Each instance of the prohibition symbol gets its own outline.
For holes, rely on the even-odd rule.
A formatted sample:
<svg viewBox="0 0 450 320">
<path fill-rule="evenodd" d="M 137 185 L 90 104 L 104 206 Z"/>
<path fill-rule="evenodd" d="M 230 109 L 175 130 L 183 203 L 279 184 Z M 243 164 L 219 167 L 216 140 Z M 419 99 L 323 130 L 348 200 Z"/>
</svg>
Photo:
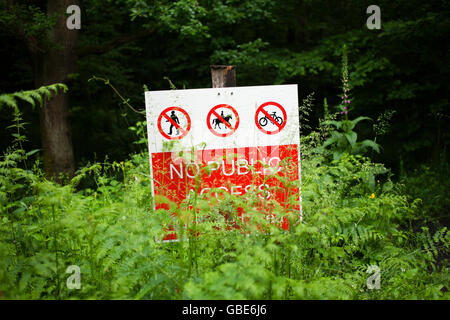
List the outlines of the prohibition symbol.
<svg viewBox="0 0 450 320">
<path fill-rule="evenodd" d="M 173 106 L 168 108 L 164 109 L 159 116 L 157 123 L 159 132 L 166 138 L 170 140 L 177 140 L 181 139 L 186 136 L 189 131 L 191 127 L 191 120 L 188 113 L 180 107 Z"/>
<path fill-rule="evenodd" d="M 226 137 L 234 133 L 237 129 L 239 125 L 240 121 L 239 116 L 236 110 L 232 106 L 225 104 L 219 104 L 212 108 L 209 112 L 207 116 L 207 125 L 210 131 L 215 135 L 221 137 Z"/>
<path fill-rule="evenodd" d="M 259 106 L 255 114 L 255 123 L 259 130 L 266 134 L 270 135 L 275 134 L 281 131 L 285 127 L 287 118 L 287 114 L 283 106 L 278 103 L 274 102 L 266 102 Z"/>
</svg>

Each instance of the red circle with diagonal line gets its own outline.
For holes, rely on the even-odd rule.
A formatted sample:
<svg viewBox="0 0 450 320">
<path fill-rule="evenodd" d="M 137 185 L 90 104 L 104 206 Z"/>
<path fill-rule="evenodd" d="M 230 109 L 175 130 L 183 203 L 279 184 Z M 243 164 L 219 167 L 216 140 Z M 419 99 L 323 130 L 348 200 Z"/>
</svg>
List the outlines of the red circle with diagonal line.
<svg viewBox="0 0 450 320">
<path fill-rule="evenodd" d="M 221 137 L 226 137 L 232 135 L 237 129 L 239 125 L 240 121 L 239 116 L 237 112 L 232 106 L 225 104 L 219 104 L 212 108 L 209 112 L 206 119 L 209 130 L 215 135 Z M 231 110 L 235 116 L 236 122 L 234 127 L 225 119 L 220 116 L 216 111 L 216 110 L 220 108 L 225 108 Z M 226 133 L 221 133 L 216 131 L 212 128 L 211 121 L 211 117 L 213 114 L 220 123 L 225 125 L 230 131 Z"/>
<path fill-rule="evenodd" d="M 272 102 L 267 102 L 260 105 L 256 111 L 255 114 L 255 123 L 259 130 L 266 134 L 270 135 L 278 133 L 285 127 L 287 120 L 287 114 L 283 106 L 278 103 L 274 102 L 270 101 Z M 281 111 L 283 115 L 282 122 L 281 124 L 273 118 L 273 116 L 267 112 L 264 108 L 268 106 L 273 106 L 277 107 Z M 262 113 L 266 119 L 266 123 L 270 122 L 277 128 L 274 130 L 267 130 L 263 128 L 259 121 L 258 116 L 261 112 Z M 279 118 L 281 117 L 276 117 Z"/>
<path fill-rule="evenodd" d="M 166 138 L 170 140 L 177 140 L 181 139 L 187 135 L 191 128 L 191 120 L 188 113 L 183 109 L 179 107 L 173 106 L 163 110 L 159 116 L 157 123 L 159 132 Z M 161 121 L 162 123 L 163 118 L 167 121 L 171 123 L 174 127 L 180 131 L 181 131 L 181 135 L 173 137 L 165 133 L 163 129 L 162 130 L 162 126 Z M 182 113 L 186 118 L 187 122 L 187 124 L 186 128 L 183 128 L 171 118 L 168 114 L 171 111 L 178 111 Z"/>
</svg>

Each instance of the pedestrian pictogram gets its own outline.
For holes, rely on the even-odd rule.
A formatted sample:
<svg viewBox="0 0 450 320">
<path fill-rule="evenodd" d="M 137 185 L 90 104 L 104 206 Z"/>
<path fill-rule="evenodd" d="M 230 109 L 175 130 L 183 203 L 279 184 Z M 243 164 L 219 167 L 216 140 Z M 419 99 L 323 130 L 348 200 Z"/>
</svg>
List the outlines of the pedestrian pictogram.
<svg viewBox="0 0 450 320">
<path fill-rule="evenodd" d="M 279 132 L 284 128 L 286 124 L 287 116 L 286 112 L 283 106 L 278 103 L 274 102 L 266 102 L 259 106 L 255 114 L 255 123 L 259 130 L 266 134 L 270 135 L 275 134 Z"/>
<path fill-rule="evenodd" d="M 210 131 L 215 135 L 221 137 L 226 137 L 234 133 L 237 129 L 239 125 L 240 121 L 239 116 L 236 110 L 232 106 L 225 104 L 221 104 L 212 108 L 209 112 L 207 116 L 207 125 Z"/>
<path fill-rule="evenodd" d="M 160 114 L 157 122 L 159 131 L 164 137 L 170 140 L 177 140 L 181 139 L 186 136 L 189 131 L 191 127 L 191 120 L 188 113 L 180 107 L 173 106 L 165 109 Z"/>
</svg>

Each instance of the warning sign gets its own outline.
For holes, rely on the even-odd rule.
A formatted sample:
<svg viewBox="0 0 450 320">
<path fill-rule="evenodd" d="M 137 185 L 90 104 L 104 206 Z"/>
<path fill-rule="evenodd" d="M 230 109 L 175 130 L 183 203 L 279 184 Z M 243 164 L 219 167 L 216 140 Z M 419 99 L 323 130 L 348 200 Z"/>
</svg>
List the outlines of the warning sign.
<svg viewBox="0 0 450 320">
<path fill-rule="evenodd" d="M 267 102 L 260 105 L 255 114 L 255 121 L 257 128 L 264 133 L 269 135 L 279 133 L 286 125 L 287 115 L 285 110 L 282 105 L 276 102 Z"/>
<path fill-rule="evenodd" d="M 191 120 L 188 113 L 180 107 L 173 106 L 166 109 L 162 111 L 158 119 L 158 129 L 161 134 L 167 139 L 172 140 L 178 140 L 186 136 L 189 131 L 191 127 Z"/>
<path fill-rule="evenodd" d="M 247 200 L 241 202 L 247 204 L 250 198 L 261 202 L 250 206 L 251 210 L 266 214 L 273 204 L 276 208 L 276 219 L 282 228 L 289 229 L 289 224 L 283 212 L 301 216 L 299 123 L 297 85 L 242 87 L 155 91 L 145 92 L 152 189 L 155 209 L 165 210 L 175 215 L 182 211 L 175 209 L 174 203 L 181 208 L 187 208 L 192 200 L 226 193 L 232 196 L 241 197 Z M 239 207 L 238 216 L 243 218 L 248 212 Z M 167 234 L 164 239 L 177 239 L 176 233 Z M 275 211 L 271 211 L 271 220 Z"/>
<path fill-rule="evenodd" d="M 213 134 L 219 137 L 226 137 L 234 133 L 238 129 L 240 120 L 237 112 L 232 106 L 225 104 L 221 104 L 212 108 L 208 113 L 206 122 L 209 129 Z"/>
</svg>

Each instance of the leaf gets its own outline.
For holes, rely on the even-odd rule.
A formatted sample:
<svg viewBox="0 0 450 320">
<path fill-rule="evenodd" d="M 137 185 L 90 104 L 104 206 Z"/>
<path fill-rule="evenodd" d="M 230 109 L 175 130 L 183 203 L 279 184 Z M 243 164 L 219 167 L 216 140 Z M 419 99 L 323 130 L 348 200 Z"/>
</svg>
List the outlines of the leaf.
<svg viewBox="0 0 450 320">
<path fill-rule="evenodd" d="M 342 158 L 343 153 L 339 151 L 334 151 L 333 154 L 333 160 L 340 160 L 341 156 Z"/>
<path fill-rule="evenodd" d="M 392 181 L 388 180 L 390 181 L 387 181 L 387 182 L 383 184 L 382 191 L 386 193 L 387 192 L 388 192 L 393 189 L 393 185 Z"/>
<path fill-rule="evenodd" d="M 35 107 L 35 101 L 30 95 L 25 92 L 17 92 L 19 93 L 14 93 L 14 96 L 28 102 L 29 103 L 34 107 Z"/>
<path fill-rule="evenodd" d="M 378 144 L 371 140 L 363 140 L 365 141 L 361 142 L 361 146 L 366 147 L 370 147 L 378 153 L 380 152 L 380 148 L 379 144 Z"/>
<path fill-rule="evenodd" d="M 39 101 L 40 107 L 41 105 L 42 107 L 43 99 L 41 95 L 38 91 L 32 90 L 28 91 L 27 93 L 34 98 Z"/>
<path fill-rule="evenodd" d="M 338 121 L 328 120 L 321 122 L 322 125 L 332 125 L 336 127 L 338 129 L 340 129 L 342 125 L 342 122 Z"/>
<path fill-rule="evenodd" d="M 138 292 L 134 298 L 134 299 L 139 300 L 143 298 L 150 290 L 154 289 L 155 285 L 159 284 L 154 282 L 156 281 L 149 281 L 146 285 L 145 284 L 139 292 Z"/>
<path fill-rule="evenodd" d="M 57 84 L 53 84 L 46 87 L 50 90 L 53 90 L 55 94 L 57 94 L 59 89 L 62 89 L 65 93 L 68 89 L 66 85 L 61 83 L 55 83 Z"/>
<path fill-rule="evenodd" d="M 338 139 L 334 137 L 330 137 L 332 138 L 327 139 L 322 146 L 324 148 L 325 148 L 330 145 L 336 142 L 337 140 Z"/>
<path fill-rule="evenodd" d="M 16 109 L 17 109 L 17 104 L 14 98 L 9 94 L 2 94 L 4 95 L 0 95 L 0 105 L 3 104 L 5 104 Z"/>
<path fill-rule="evenodd" d="M 46 94 L 47 95 L 47 99 L 50 99 L 52 94 L 50 90 L 49 91 L 48 87 L 43 86 L 38 89 L 38 93 L 42 95 Z"/>
<path fill-rule="evenodd" d="M 350 133 L 344 133 L 344 134 L 352 149 L 354 148 L 357 138 L 357 133 L 353 131 L 348 132 Z"/>
<path fill-rule="evenodd" d="M 375 176 L 373 174 L 369 174 L 368 177 L 368 179 L 367 184 L 370 191 L 370 192 L 374 192 L 375 190 L 376 183 L 375 182 Z"/>
<path fill-rule="evenodd" d="M 370 118 L 365 116 L 361 116 L 357 118 L 348 122 L 350 122 L 349 128 L 347 129 L 352 130 L 353 130 L 357 123 L 358 123 L 363 120 L 373 120 Z"/>
<path fill-rule="evenodd" d="M 42 150 L 43 149 L 37 149 L 33 150 L 29 152 L 26 153 L 27 158 L 28 157 Z"/>
<path fill-rule="evenodd" d="M 13 211 L 13 215 L 18 215 L 26 210 L 26 207 L 21 207 Z"/>
</svg>

